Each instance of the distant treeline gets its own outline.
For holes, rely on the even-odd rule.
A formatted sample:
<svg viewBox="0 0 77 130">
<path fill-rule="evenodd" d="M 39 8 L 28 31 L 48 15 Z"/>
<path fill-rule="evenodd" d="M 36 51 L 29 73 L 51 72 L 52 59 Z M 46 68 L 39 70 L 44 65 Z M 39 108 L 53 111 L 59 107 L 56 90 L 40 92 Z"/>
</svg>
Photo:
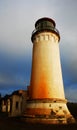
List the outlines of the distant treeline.
<svg viewBox="0 0 77 130">
<path fill-rule="evenodd" d="M 74 117 L 76 120 L 77 118 L 77 103 L 72 103 L 68 102 L 67 105 L 69 110 Z"/>
</svg>

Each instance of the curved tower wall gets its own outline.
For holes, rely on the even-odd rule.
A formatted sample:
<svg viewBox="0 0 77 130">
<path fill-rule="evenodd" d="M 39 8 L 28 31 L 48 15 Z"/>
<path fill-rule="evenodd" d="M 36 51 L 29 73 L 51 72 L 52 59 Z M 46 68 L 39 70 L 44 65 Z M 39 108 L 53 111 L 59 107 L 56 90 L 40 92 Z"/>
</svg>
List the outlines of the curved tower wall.
<svg viewBox="0 0 77 130">
<path fill-rule="evenodd" d="M 33 51 L 32 64 L 32 68 L 30 88 L 30 98 L 32 99 L 36 99 L 57 98 L 63 99 L 65 98 L 64 93 L 63 84 L 61 68 L 60 60 L 59 49 L 58 36 L 52 33 L 53 32 L 48 32 L 44 31 L 46 32 L 42 32 L 36 35 L 35 36 L 33 42 Z"/>
<path fill-rule="evenodd" d="M 33 50 L 32 61 L 32 65 L 31 80 L 30 85 L 28 89 L 29 99 L 27 100 L 26 113 L 26 121 L 28 122 L 47 123 L 56 124 L 61 123 L 74 123 L 75 121 L 71 114 L 70 113 L 66 105 L 67 101 L 65 98 L 64 91 L 62 75 L 60 59 L 59 48 L 60 35 L 58 30 L 55 28 L 56 24 L 55 23 L 52 19 L 48 18 L 40 18 L 35 24 L 35 30 L 33 31 L 31 39 L 33 43 Z"/>
</svg>

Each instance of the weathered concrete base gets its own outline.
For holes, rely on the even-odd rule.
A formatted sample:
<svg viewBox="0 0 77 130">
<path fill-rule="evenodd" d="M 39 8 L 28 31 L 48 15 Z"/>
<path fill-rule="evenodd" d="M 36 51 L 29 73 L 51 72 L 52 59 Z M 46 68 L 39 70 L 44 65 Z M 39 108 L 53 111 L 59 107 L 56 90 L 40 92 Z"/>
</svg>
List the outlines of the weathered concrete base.
<svg viewBox="0 0 77 130">
<path fill-rule="evenodd" d="M 27 101 L 27 106 L 26 111 L 24 115 L 24 119 L 26 122 L 37 123 L 53 124 L 62 124 L 75 123 L 75 120 L 69 111 L 66 104 L 66 100 L 54 99 L 48 99 L 44 100 L 44 99 L 42 100 L 34 100 L 30 101 L 32 100 Z"/>
<path fill-rule="evenodd" d="M 50 118 L 42 117 L 44 118 L 36 117 L 27 117 L 23 118 L 24 121 L 29 123 L 33 123 L 46 124 L 68 124 L 75 123 L 75 121 L 73 117 L 71 116 L 72 117 L 65 119 L 67 118 L 57 118 L 57 117 L 53 119 L 54 118 Z"/>
</svg>

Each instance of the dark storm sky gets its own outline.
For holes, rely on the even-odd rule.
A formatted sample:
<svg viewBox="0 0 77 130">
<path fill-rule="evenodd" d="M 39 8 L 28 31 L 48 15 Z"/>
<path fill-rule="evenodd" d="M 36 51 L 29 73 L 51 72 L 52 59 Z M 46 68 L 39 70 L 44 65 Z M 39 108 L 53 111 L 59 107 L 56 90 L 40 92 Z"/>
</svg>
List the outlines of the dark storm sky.
<svg viewBox="0 0 77 130">
<path fill-rule="evenodd" d="M 41 18 L 42 17 L 49 17 L 55 20 L 56 24 L 61 36 L 60 45 L 61 62 L 62 66 L 63 77 L 65 92 L 66 98 L 72 101 L 77 101 L 77 1 L 75 0 L 32 0 L 34 1 L 28 0 L 0 0 L 0 92 L 3 95 L 10 93 L 15 90 L 20 89 L 26 89 L 26 86 L 29 85 L 30 80 L 31 66 L 32 47 L 31 38 L 31 34 L 34 29 L 34 25 L 37 19 Z"/>
</svg>

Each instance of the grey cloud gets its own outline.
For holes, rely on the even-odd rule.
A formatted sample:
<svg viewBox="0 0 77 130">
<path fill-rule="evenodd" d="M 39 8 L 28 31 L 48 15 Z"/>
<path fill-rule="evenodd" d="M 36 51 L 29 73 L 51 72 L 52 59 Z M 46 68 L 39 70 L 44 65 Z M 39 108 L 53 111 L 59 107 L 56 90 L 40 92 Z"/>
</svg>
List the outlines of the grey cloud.
<svg viewBox="0 0 77 130">
<path fill-rule="evenodd" d="M 65 91 L 66 97 L 67 99 L 72 102 L 73 101 L 77 102 L 77 84 L 71 84 L 73 85 L 66 87 L 69 88 Z"/>
</svg>

